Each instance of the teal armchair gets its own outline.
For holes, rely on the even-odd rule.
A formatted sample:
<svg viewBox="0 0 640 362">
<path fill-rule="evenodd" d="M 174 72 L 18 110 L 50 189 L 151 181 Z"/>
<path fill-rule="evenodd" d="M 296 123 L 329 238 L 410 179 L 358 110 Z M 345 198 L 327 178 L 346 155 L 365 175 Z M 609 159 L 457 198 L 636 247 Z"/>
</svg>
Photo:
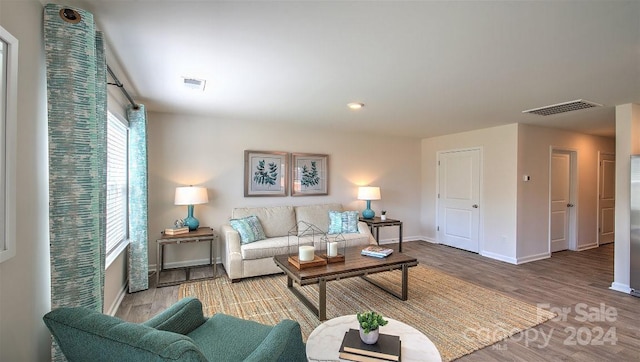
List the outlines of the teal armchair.
<svg viewBox="0 0 640 362">
<path fill-rule="evenodd" d="M 208 319 L 204 317 L 201 302 L 195 298 L 185 298 L 146 322 L 141 324 L 131 323 L 81 307 L 59 308 L 48 313 L 42 318 L 67 359 L 72 362 L 79 361 L 199 361 L 306 361 L 306 354 L 299 324 L 291 320 L 284 320 L 273 327 L 223 314 L 216 314 Z"/>
</svg>

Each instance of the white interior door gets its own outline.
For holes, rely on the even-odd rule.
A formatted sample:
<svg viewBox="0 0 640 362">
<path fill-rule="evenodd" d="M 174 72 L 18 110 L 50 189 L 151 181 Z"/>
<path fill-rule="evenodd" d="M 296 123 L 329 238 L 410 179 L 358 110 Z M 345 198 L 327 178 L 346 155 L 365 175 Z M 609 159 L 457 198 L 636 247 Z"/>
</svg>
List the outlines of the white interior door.
<svg viewBox="0 0 640 362">
<path fill-rule="evenodd" d="M 614 241 L 615 217 L 615 155 L 611 154 L 600 154 L 599 173 L 599 189 L 598 212 L 598 241 L 599 245 L 610 243 Z"/>
<path fill-rule="evenodd" d="M 570 236 L 571 210 L 573 207 L 571 200 L 571 154 L 567 152 L 554 150 L 551 157 L 550 194 L 550 246 L 551 252 L 554 252 L 569 249 Z"/>
<path fill-rule="evenodd" d="M 479 223 L 480 207 L 479 203 L 480 185 L 480 149 L 448 152 L 439 153 L 438 161 L 439 167 L 438 220 L 437 234 L 439 242 L 451 246 L 474 252 L 479 252 Z"/>
</svg>

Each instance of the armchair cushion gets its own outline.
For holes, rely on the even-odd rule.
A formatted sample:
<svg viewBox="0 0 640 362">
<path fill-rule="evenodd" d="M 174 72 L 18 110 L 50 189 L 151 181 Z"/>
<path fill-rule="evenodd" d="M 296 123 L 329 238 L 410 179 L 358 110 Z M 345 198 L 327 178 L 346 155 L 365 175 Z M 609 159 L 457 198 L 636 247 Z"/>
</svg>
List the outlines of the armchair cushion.
<svg viewBox="0 0 640 362">
<path fill-rule="evenodd" d="M 203 314 L 201 302 L 195 298 L 184 298 L 142 324 L 160 330 L 168 331 L 181 334 L 186 335 L 207 321 Z"/>
</svg>

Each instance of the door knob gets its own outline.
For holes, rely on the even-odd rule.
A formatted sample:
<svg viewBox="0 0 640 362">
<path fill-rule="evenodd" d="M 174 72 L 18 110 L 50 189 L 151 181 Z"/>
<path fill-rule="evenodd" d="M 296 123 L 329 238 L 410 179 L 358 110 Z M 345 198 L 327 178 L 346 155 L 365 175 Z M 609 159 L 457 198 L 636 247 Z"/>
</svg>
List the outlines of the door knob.
<svg viewBox="0 0 640 362">
<path fill-rule="evenodd" d="M 476 204 L 472 205 L 473 208 L 476 208 L 480 207 Z"/>
<path fill-rule="evenodd" d="M 574 204 L 569 203 L 568 202 L 567 207 L 574 207 Z"/>
</svg>

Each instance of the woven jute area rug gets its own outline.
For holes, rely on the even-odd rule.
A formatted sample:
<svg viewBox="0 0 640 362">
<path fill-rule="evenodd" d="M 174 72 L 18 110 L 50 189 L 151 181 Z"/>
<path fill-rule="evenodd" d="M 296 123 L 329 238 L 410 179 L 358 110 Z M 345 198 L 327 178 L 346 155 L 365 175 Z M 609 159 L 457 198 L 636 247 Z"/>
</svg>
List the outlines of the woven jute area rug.
<svg viewBox="0 0 640 362">
<path fill-rule="evenodd" d="M 450 361 L 497 342 L 555 317 L 555 314 L 489 289 L 484 288 L 451 276 L 437 270 L 419 265 L 409 269 L 409 299 L 403 302 L 358 277 L 327 282 L 327 319 L 373 309 L 385 316 L 407 323 L 424 333 L 438 348 L 444 361 Z M 182 284 L 179 289 L 179 298 L 194 296 L 202 301 L 205 314 L 224 313 L 266 324 L 273 325 L 286 318 L 300 322 L 304 341 L 321 322 L 287 289 L 285 275 L 275 275 L 246 279 L 232 284 L 228 278 L 222 277 L 212 280 Z M 390 271 L 373 275 L 369 277 L 400 291 L 401 271 Z M 299 288 L 306 296 L 317 303 L 317 285 L 311 285 Z"/>
</svg>

